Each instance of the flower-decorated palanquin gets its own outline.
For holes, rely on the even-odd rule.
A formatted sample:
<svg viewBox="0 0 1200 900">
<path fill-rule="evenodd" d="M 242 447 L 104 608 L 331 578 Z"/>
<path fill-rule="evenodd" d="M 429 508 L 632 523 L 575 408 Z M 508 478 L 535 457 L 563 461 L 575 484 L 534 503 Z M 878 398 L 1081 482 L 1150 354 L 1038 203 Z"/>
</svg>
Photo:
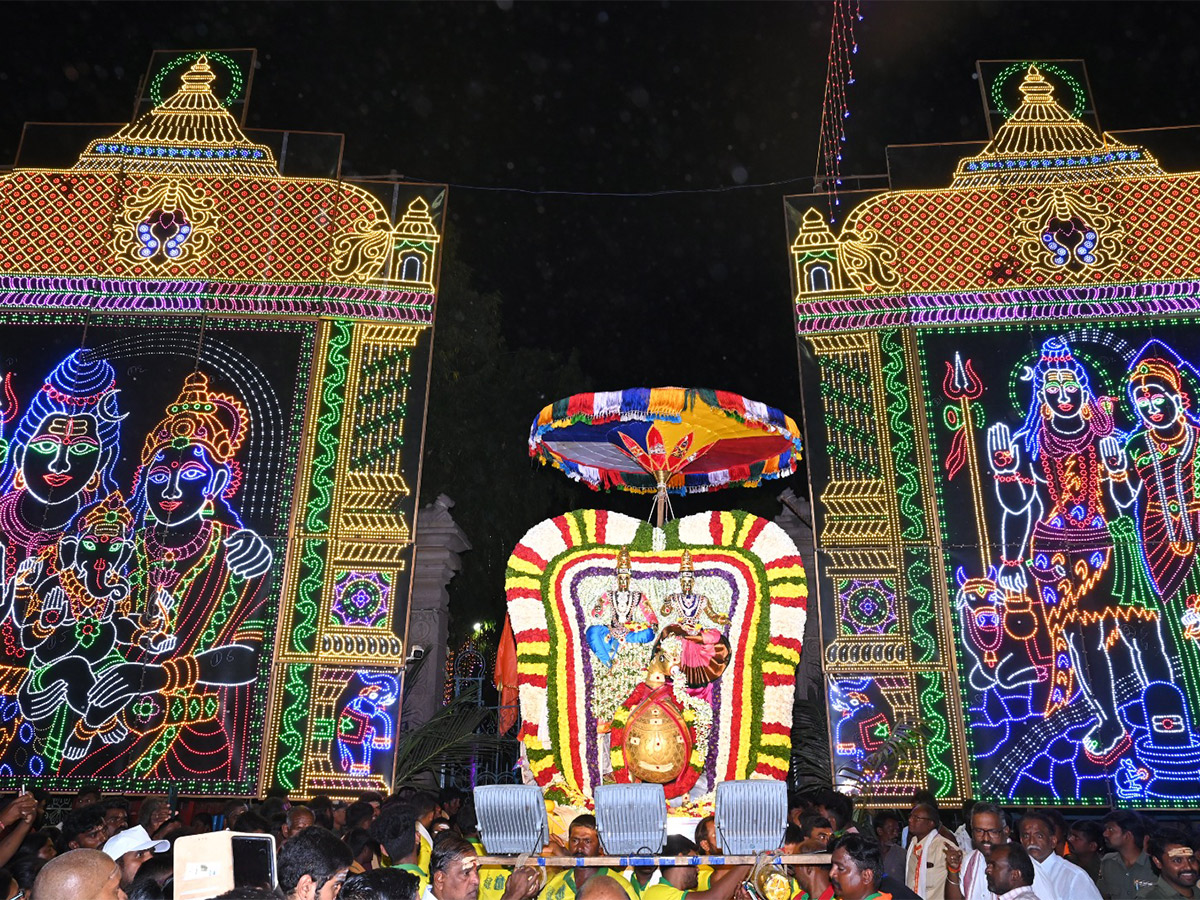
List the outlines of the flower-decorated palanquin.
<svg viewBox="0 0 1200 900">
<path fill-rule="evenodd" d="M 4 600 L 0 613 L 0 787 L 36 783 L 67 789 L 87 779 L 121 791 L 254 795 L 273 785 L 304 794 L 350 794 L 390 783 L 404 650 L 415 471 L 422 435 L 407 424 L 421 421 L 438 262 L 442 187 L 284 176 L 266 137 L 244 131 L 215 89 L 246 77 L 225 53 L 176 55 L 150 82 L 177 88 L 129 126 L 89 142 L 71 168 L 18 167 L 0 177 L 0 339 L 4 346 L 3 458 L 0 467 L 0 547 Z"/>
<path fill-rule="evenodd" d="M 685 517 L 658 528 L 620 514 L 588 509 L 545 521 L 528 531 L 509 559 L 506 585 L 509 615 L 516 644 L 522 739 L 527 779 L 545 788 L 548 799 L 570 807 L 590 807 L 593 787 L 603 783 L 640 781 L 662 784 L 672 810 L 686 815 L 711 811 L 714 787 L 721 780 L 786 777 L 790 759 L 792 706 L 806 612 L 807 588 L 803 566 L 794 543 L 778 525 L 744 512 L 713 512 Z"/>
<path fill-rule="evenodd" d="M 889 191 L 857 201 L 836 236 L 810 202 L 793 197 L 792 255 L 818 547 L 818 584 L 835 769 L 857 770 L 878 802 L 889 803 L 927 786 L 947 802 L 971 796 L 1025 804 L 1072 802 L 1169 806 L 1193 803 L 1200 794 L 1200 584 L 1200 499 L 1196 478 L 1200 344 L 1200 229 L 1191 215 L 1200 198 L 1200 173 L 1166 173 L 1149 150 L 1092 130 L 1079 116 L 1081 84 L 1060 64 L 1023 64 L 1003 70 L 987 96 L 1016 107 L 982 150 L 961 160 L 947 188 Z M 926 726 L 921 748 L 882 772 L 862 772 L 867 757 L 903 728 Z"/>
</svg>

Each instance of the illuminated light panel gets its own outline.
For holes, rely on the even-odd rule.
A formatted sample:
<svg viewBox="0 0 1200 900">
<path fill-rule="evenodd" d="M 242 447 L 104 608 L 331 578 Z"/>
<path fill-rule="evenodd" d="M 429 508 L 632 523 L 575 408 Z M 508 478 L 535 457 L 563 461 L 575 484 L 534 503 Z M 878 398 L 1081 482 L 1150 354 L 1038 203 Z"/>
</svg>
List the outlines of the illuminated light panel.
<svg viewBox="0 0 1200 900">
<path fill-rule="evenodd" d="M 91 142 L 71 169 L 20 168 L 0 177 L 0 325 L 12 358 L 0 398 L 0 540 L 4 541 L 6 587 L 20 604 L 0 625 L 0 789 L 38 783 L 64 791 L 95 781 L 108 791 L 257 796 L 274 785 L 304 796 L 389 789 L 399 715 L 414 487 L 410 482 L 423 437 L 408 420 L 421 421 L 439 264 L 443 187 L 400 186 L 397 223 L 368 189 L 336 180 L 281 177 L 270 149 L 249 140 L 212 91 L 213 63 L 227 67 L 236 95 L 243 75 L 220 53 L 196 53 L 156 73 L 153 109 L 117 134 Z"/>
<path fill-rule="evenodd" d="M 793 219 L 792 268 L 798 329 L 812 365 L 803 371 L 810 445 L 828 448 L 810 459 L 824 620 L 838 624 L 824 646 L 835 765 L 857 766 L 883 734 L 921 721 L 932 733 L 902 772 L 877 773 L 863 788 L 868 806 L 927 787 L 949 803 L 970 796 L 1023 805 L 1071 804 L 1188 808 L 1199 798 L 1200 574 L 1195 459 L 1200 440 L 1200 334 L 1193 323 L 1200 295 L 1200 227 L 1190 225 L 1200 194 L 1200 173 L 1165 173 L 1148 151 L 1094 133 L 1053 98 L 1064 74 L 1054 66 L 1022 65 L 1022 101 L 983 152 L 962 161 L 945 189 L 886 192 L 861 202 L 837 234 L 814 209 Z M 898 622 L 862 614 L 881 611 L 880 584 L 896 597 Z M 1067 83 L 1078 108 L 1080 87 Z"/>
<path fill-rule="evenodd" d="M 332 611 L 335 623 L 344 626 L 358 626 L 373 628 L 389 614 L 390 605 L 391 583 L 386 576 L 380 573 L 348 572 L 335 582 Z"/>
</svg>

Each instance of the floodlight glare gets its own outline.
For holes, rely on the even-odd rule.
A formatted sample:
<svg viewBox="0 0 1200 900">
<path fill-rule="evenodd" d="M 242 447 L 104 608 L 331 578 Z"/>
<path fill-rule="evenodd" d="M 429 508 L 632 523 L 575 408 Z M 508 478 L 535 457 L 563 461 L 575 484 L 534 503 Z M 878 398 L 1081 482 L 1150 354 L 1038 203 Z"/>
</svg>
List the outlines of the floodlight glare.
<svg viewBox="0 0 1200 900">
<path fill-rule="evenodd" d="M 787 821 L 787 788 L 785 782 L 771 779 L 753 779 L 718 783 L 716 791 L 715 826 L 718 841 L 724 853 L 732 855 L 748 855 L 777 849 L 781 846 Z"/>
<path fill-rule="evenodd" d="M 482 842 L 489 854 L 522 854 L 539 852 L 549 840 L 549 826 L 542 791 L 535 785 L 490 785 L 474 787 L 475 808 Z"/>
<path fill-rule="evenodd" d="M 667 811 L 664 790 L 662 784 L 644 783 L 600 785 L 594 789 L 595 814 L 602 847 L 607 854 L 619 856 L 653 855 L 661 852 L 667 837 Z"/>
</svg>

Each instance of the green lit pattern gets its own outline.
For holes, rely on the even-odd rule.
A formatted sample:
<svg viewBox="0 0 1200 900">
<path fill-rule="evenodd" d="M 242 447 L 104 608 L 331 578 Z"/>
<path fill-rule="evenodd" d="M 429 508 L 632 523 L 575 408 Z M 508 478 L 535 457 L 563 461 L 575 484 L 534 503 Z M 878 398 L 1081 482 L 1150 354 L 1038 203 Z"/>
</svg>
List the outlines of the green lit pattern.
<svg viewBox="0 0 1200 900">
<path fill-rule="evenodd" d="M 940 672 L 917 672 L 918 693 L 921 703 L 922 721 L 931 730 L 925 744 L 927 771 L 935 797 L 953 796 L 955 792 L 955 781 L 952 766 L 952 750 L 948 737 L 949 729 L 943 712 L 947 699 Z"/>
<path fill-rule="evenodd" d="M 333 480 L 332 474 L 336 460 L 338 444 L 338 432 L 345 400 L 342 393 L 349 363 L 347 351 L 351 341 L 351 324 L 340 319 L 331 322 L 331 334 L 326 362 L 326 373 L 322 387 L 321 405 L 316 440 L 320 450 L 312 465 L 312 495 L 309 502 L 306 518 L 306 528 L 313 533 L 327 532 L 329 528 L 328 517 L 332 498 Z"/>
<path fill-rule="evenodd" d="M 287 666 L 287 678 L 283 689 L 282 702 L 283 712 L 278 742 L 287 749 L 287 753 L 279 758 L 276 765 L 276 780 L 281 787 L 291 791 L 297 787 L 303 762 L 304 738 L 300 727 L 307 713 L 309 696 L 308 679 L 312 670 L 312 665 L 299 664 Z"/>
<path fill-rule="evenodd" d="M 912 641 L 916 650 L 915 662 L 928 663 L 936 661 L 938 656 L 932 591 L 930 587 L 932 575 L 928 550 L 923 548 L 906 548 L 905 553 L 906 564 L 905 587 L 911 603 L 911 617 L 910 624 Z"/>
<path fill-rule="evenodd" d="M 204 56 L 211 62 L 216 62 L 223 66 L 229 75 L 231 83 L 229 93 L 221 104 L 228 108 L 242 96 L 245 80 L 240 68 L 234 60 L 223 53 L 212 51 L 195 51 L 182 54 L 160 69 L 152 79 L 149 92 L 152 103 L 156 106 L 161 105 L 163 100 L 163 83 L 170 74 Z"/>
<path fill-rule="evenodd" d="M 854 365 L 840 358 L 820 357 L 818 361 L 823 373 L 819 391 L 825 401 L 825 423 L 828 435 L 827 453 L 841 471 L 852 477 L 880 478 L 883 471 L 877 435 L 873 427 L 873 407 L 872 386 L 869 370 L 870 360 L 866 356 L 854 358 L 860 365 Z M 864 409 L 864 395 L 868 401 Z"/>
<path fill-rule="evenodd" d="M 315 639 L 318 629 L 319 610 L 325 565 L 325 541 L 307 540 L 304 544 L 304 549 L 300 565 L 300 574 L 290 641 L 292 652 L 305 653 L 315 652 Z"/>
<path fill-rule="evenodd" d="M 1026 73 L 1030 65 L 1036 65 L 1040 72 L 1052 74 L 1069 87 L 1072 92 L 1073 102 L 1071 113 L 1074 118 L 1080 118 L 1086 106 L 1086 93 L 1078 80 L 1064 69 L 1054 64 L 1037 62 L 1025 61 L 1011 64 L 1001 71 L 993 81 L 990 92 L 993 108 L 1007 120 L 1013 112 L 1003 99 L 1003 89 L 1014 75 Z"/>
<path fill-rule="evenodd" d="M 408 390 L 411 382 L 410 367 L 412 354 L 410 347 L 375 347 L 365 352 L 360 377 L 360 395 L 358 411 L 350 440 L 350 467 L 357 471 L 395 468 L 404 445 L 404 420 L 407 414 Z"/>
<path fill-rule="evenodd" d="M 140 759 L 134 765 L 132 771 L 133 776 L 144 778 L 149 774 L 166 753 L 178 734 L 179 726 L 170 726 L 164 729 L 160 737 Z"/>
<path fill-rule="evenodd" d="M 919 504 L 920 478 L 915 462 L 915 446 L 914 429 L 911 421 L 912 413 L 908 398 L 907 386 L 904 381 L 905 362 L 903 348 L 899 331 L 893 330 L 880 333 L 880 346 L 885 359 L 883 370 L 887 395 L 887 410 L 892 437 L 892 446 L 900 513 L 904 521 L 901 536 L 906 540 L 921 540 L 927 537 L 923 511 Z"/>
</svg>

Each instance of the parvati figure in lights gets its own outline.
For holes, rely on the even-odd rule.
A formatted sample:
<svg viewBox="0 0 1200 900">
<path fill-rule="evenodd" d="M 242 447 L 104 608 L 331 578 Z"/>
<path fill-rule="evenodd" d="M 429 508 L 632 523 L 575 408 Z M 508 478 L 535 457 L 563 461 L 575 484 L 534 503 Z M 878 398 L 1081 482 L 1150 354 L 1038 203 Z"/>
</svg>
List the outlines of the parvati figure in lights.
<svg viewBox="0 0 1200 900">
<path fill-rule="evenodd" d="M 167 407 L 165 418 L 147 435 L 135 477 L 134 504 L 140 523 L 135 547 L 140 578 L 134 594 L 136 608 L 166 610 L 166 632 L 177 640 L 167 659 L 151 659 L 149 652 L 103 673 L 89 693 L 90 702 L 106 705 L 122 699 L 130 703 L 125 718 L 140 737 L 125 755 L 88 764 L 89 771 L 160 779 L 185 778 L 241 779 L 248 748 L 237 745 L 239 737 L 249 733 L 249 690 L 257 677 L 263 636 L 261 613 L 269 585 L 272 552 L 258 535 L 243 526 L 230 502 L 242 480 L 236 458 L 251 424 L 243 404 L 234 397 L 212 391 L 205 373 L 190 374 L 178 399 Z"/>
<path fill-rule="evenodd" d="M 1181 664 L 1193 686 L 1200 686 L 1200 654 L 1194 621 L 1200 601 L 1200 573 L 1195 560 L 1200 537 L 1200 499 L 1196 491 L 1197 453 L 1200 442 L 1200 423 L 1188 412 L 1190 400 L 1185 392 L 1177 355 L 1156 341 L 1150 343 L 1132 366 L 1127 383 L 1128 397 L 1143 426 L 1122 446 L 1113 438 L 1102 443 L 1105 462 L 1109 468 L 1113 497 L 1123 508 L 1138 504 L 1140 545 L 1146 571 L 1161 603 L 1162 615 L 1168 626 Z"/>
</svg>

